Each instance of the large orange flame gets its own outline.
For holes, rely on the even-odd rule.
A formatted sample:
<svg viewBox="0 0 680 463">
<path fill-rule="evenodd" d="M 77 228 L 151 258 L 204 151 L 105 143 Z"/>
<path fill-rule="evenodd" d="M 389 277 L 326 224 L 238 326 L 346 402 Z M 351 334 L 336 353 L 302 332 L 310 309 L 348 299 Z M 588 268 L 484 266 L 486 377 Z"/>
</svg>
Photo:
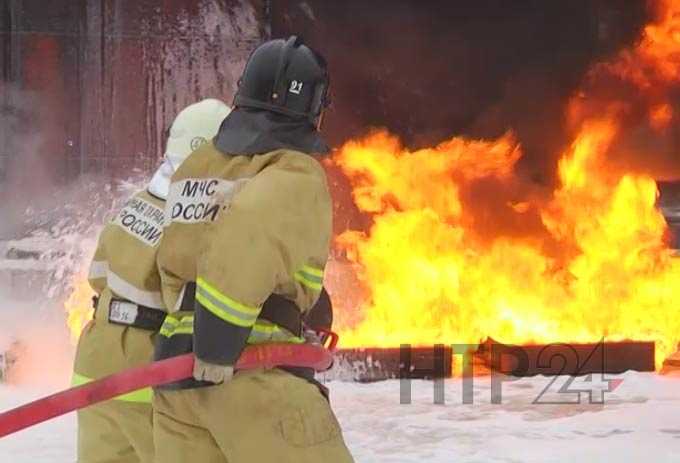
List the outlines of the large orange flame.
<svg viewBox="0 0 680 463">
<path fill-rule="evenodd" d="M 92 298 L 95 294 L 89 283 L 85 273 L 80 273 L 73 276 L 74 285 L 71 292 L 64 303 L 64 307 L 67 314 L 67 325 L 70 331 L 72 344 L 76 344 L 85 326 L 93 317 Z"/>
<path fill-rule="evenodd" d="M 655 0 L 652 4 L 656 18 L 653 22 L 645 27 L 640 42 L 634 48 L 623 50 L 614 62 L 603 64 L 608 70 L 633 83 L 643 90 L 650 90 L 661 84 L 676 84 L 680 78 L 680 61 L 678 55 L 680 48 L 680 3 L 676 0 Z M 594 68 L 595 72 L 599 72 L 598 66 Z"/>
<path fill-rule="evenodd" d="M 591 342 L 628 339 L 657 341 L 657 365 L 676 348 L 680 337 L 680 264 L 666 244 L 667 225 L 656 204 L 658 194 L 655 179 L 640 173 L 622 172 L 609 161 L 615 140 L 622 135 L 625 103 L 610 99 L 598 102 L 597 110 L 580 111 L 584 94 L 577 95 L 568 107 L 568 119 L 574 138 L 557 163 L 558 184 L 549 196 L 508 197 L 506 206 L 480 211 L 488 202 L 475 203 L 474 183 L 487 180 L 502 186 L 520 181 L 513 168 L 521 155 L 521 148 L 511 132 L 496 140 L 470 140 L 458 136 L 431 149 L 410 151 L 385 131 L 375 131 L 364 138 L 346 143 L 333 158 L 352 182 L 355 204 L 374 219 L 369 232 L 347 231 L 336 240 L 357 269 L 357 275 L 368 295 L 361 309 L 360 321 L 342 332 L 343 346 L 395 346 L 400 344 L 477 343 L 488 337 L 507 343 Z M 640 93 L 653 88 L 656 95 L 649 98 L 648 123 L 658 131 L 668 126 L 674 114 L 662 90 L 680 83 L 680 2 L 658 2 L 658 21 L 646 27 L 638 45 L 619 54 L 614 61 L 595 67 L 589 77 L 605 74 L 635 83 Z M 514 221 L 539 222 L 540 233 L 510 234 L 501 229 L 490 239 L 479 234 L 479 215 L 493 217 L 510 214 Z M 500 188 L 498 195 L 511 190 Z"/>
</svg>

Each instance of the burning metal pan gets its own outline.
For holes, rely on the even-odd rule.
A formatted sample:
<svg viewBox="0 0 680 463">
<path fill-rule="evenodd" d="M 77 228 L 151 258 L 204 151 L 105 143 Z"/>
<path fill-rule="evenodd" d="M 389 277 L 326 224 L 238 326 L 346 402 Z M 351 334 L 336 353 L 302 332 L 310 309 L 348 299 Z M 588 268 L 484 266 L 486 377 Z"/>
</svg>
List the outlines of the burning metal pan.
<svg viewBox="0 0 680 463">
<path fill-rule="evenodd" d="M 645 372 L 655 371 L 655 344 L 651 342 L 625 341 L 575 344 L 571 343 L 560 343 L 541 345 L 508 346 L 487 340 L 476 353 L 491 370 L 514 376 L 557 375 L 570 375 L 575 376 L 596 373 L 616 374 L 631 370 Z"/>
<path fill-rule="evenodd" d="M 570 375 L 575 376 L 596 373 L 616 374 L 631 370 L 647 372 L 655 371 L 655 346 L 653 342 L 640 342 L 634 341 L 581 344 L 562 344 L 510 346 L 488 340 L 472 353 L 462 346 L 437 345 L 430 347 L 413 347 L 340 349 L 336 355 L 336 365 L 331 375 L 336 378 L 364 382 L 369 382 L 400 378 L 423 379 L 446 378 L 453 376 L 453 362 L 460 366 L 465 362 L 472 367 L 472 374 L 485 375 L 493 371 L 513 376 L 558 375 Z"/>
</svg>

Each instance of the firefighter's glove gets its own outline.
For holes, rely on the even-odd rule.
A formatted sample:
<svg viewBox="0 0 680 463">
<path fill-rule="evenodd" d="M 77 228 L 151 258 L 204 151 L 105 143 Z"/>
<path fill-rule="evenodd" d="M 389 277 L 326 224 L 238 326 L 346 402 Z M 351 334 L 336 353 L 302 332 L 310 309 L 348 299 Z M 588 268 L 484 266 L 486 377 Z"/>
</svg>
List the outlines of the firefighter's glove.
<svg viewBox="0 0 680 463">
<path fill-rule="evenodd" d="M 201 360 L 199 358 L 195 358 L 193 372 L 193 376 L 195 380 L 210 382 L 215 384 L 219 384 L 228 381 L 232 378 L 234 369 L 233 366 L 212 364 Z"/>
</svg>

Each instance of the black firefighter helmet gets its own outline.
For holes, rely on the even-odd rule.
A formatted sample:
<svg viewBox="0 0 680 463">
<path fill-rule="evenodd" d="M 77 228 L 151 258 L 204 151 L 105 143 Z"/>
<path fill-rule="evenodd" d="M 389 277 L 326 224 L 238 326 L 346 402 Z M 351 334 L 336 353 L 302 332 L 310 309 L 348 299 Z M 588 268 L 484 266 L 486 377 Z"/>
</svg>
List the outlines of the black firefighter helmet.
<svg viewBox="0 0 680 463">
<path fill-rule="evenodd" d="M 329 78 L 325 58 L 307 46 L 295 35 L 287 39 L 277 39 L 266 42 L 255 49 L 249 58 L 239 82 L 238 90 L 234 99 L 234 106 L 238 107 L 263 109 L 295 118 L 306 118 L 315 126 L 328 102 Z"/>
</svg>

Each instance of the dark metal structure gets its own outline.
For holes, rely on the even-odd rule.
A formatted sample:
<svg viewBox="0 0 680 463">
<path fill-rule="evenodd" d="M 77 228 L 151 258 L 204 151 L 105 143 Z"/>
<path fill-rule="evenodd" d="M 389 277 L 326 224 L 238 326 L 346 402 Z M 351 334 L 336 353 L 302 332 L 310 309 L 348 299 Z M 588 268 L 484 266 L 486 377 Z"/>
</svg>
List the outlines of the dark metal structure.
<svg viewBox="0 0 680 463">
<path fill-rule="evenodd" d="M 335 366 L 350 373 L 350 379 L 360 382 L 372 382 L 390 379 L 408 378 L 423 379 L 447 378 L 452 376 L 452 350 L 450 346 L 441 345 L 429 347 L 413 347 L 407 346 L 391 348 L 371 348 L 341 349 L 337 352 Z"/>
<path fill-rule="evenodd" d="M 567 375 L 575 376 L 599 373 L 616 374 L 630 370 L 646 372 L 655 372 L 655 346 L 653 342 L 607 342 L 587 344 L 558 343 L 545 345 L 512 346 L 500 344 L 490 340 L 480 345 L 476 351 L 468 351 L 465 346 L 453 346 L 437 345 L 429 347 L 419 347 L 340 349 L 336 355 L 336 364 L 340 371 L 335 372 L 342 378 L 365 382 L 371 382 L 389 379 L 431 379 L 452 377 L 454 364 L 469 368 L 469 373 L 475 375 L 486 375 L 492 372 L 518 377 L 542 375 L 546 376 Z"/>
<path fill-rule="evenodd" d="M 39 160 L 52 179 L 66 180 L 88 172 L 103 172 L 116 176 L 135 168 L 150 171 L 162 153 L 166 129 L 180 108 L 200 98 L 215 97 L 230 101 L 242 66 L 250 51 L 268 35 L 266 2 L 229 0 L 142 0 L 131 2 L 120 0 L 70 0 L 45 2 L 41 0 L 3 0 L 0 4 L 0 169 L 6 178 L 19 169 L 12 166 Z"/>
<path fill-rule="evenodd" d="M 506 346 L 498 343 L 488 342 L 482 345 L 476 355 L 482 358 L 484 362 L 491 370 L 514 376 L 555 375 L 584 375 L 596 373 L 618 374 L 630 370 L 646 372 L 655 371 L 655 342 L 622 341 L 624 342 L 577 343 L 558 343 L 543 345 Z"/>
</svg>

